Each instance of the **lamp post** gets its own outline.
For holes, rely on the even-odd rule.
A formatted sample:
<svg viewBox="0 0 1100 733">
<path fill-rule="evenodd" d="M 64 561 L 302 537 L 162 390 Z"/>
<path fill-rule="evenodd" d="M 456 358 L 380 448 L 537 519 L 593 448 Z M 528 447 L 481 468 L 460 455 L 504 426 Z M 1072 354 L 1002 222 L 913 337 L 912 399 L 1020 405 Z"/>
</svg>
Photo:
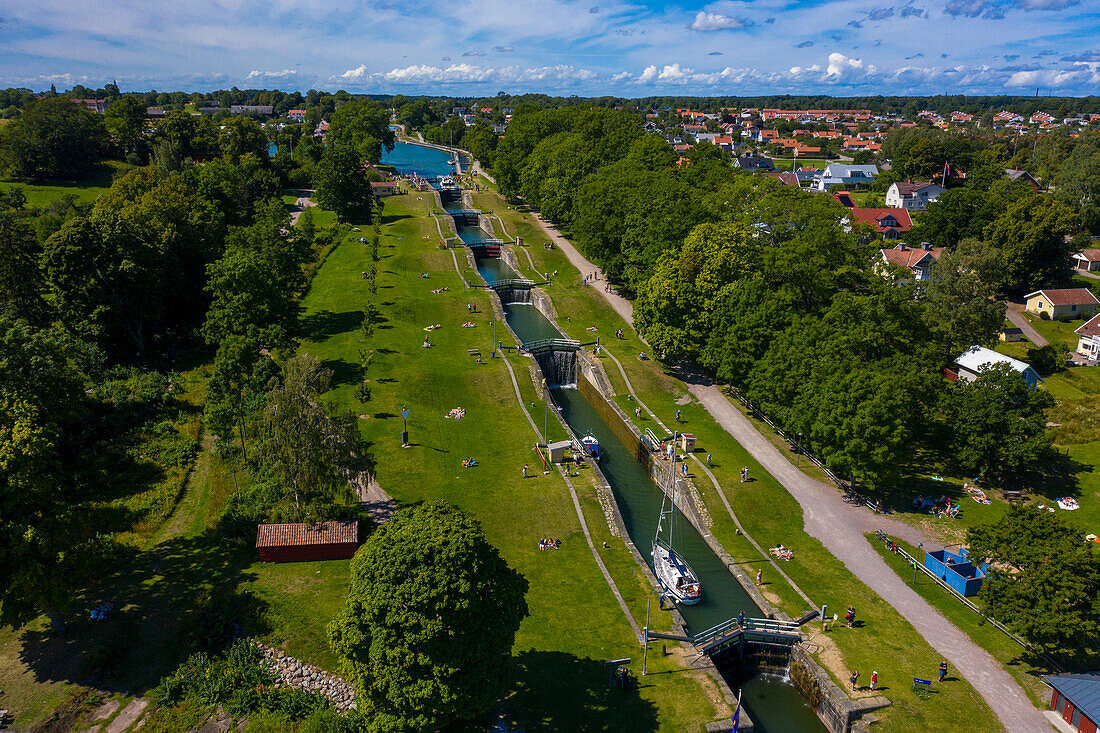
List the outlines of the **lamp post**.
<svg viewBox="0 0 1100 733">
<path fill-rule="evenodd" d="M 801 450 L 802 434 L 800 433 L 797 434 L 796 449 L 796 468 L 800 468 L 800 460 L 802 449 Z"/>
<path fill-rule="evenodd" d="M 913 562 L 914 571 L 913 584 L 915 585 L 917 577 L 918 565 L 917 567 L 916 558 L 914 558 L 914 564 Z M 918 542 L 918 550 L 922 550 L 923 546 L 923 542 Z"/>
</svg>

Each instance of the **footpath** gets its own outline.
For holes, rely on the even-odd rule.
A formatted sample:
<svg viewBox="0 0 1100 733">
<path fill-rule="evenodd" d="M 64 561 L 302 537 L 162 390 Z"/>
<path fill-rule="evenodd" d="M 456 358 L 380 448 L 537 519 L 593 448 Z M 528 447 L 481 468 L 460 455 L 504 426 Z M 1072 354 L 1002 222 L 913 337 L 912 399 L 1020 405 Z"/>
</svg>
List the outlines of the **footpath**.
<svg viewBox="0 0 1100 733">
<path fill-rule="evenodd" d="M 858 578 L 898 611 L 944 659 L 977 690 L 1008 731 L 1050 731 L 1051 727 L 1045 716 L 1033 706 L 1023 690 L 992 656 L 974 642 L 907 585 L 885 562 L 864 535 L 880 529 L 911 544 L 923 543 L 930 549 L 937 545 L 917 529 L 898 521 L 872 514 L 862 508 L 847 504 L 836 487 L 815 480 L 798 470 L 726 397 L 710 380 L 694 371 L 683 370 L 678 373 L 693 395 L 722 427 L 743 446 L 766 471 L 777 479 L 801 505 L 806 533 L 817 539 Z M 589 261 L 559 232 L 539 215 L 534 215 L 538 225 L 583 274 L 598 272 L 599 268 Z M 617 293 L 605 289 L 605 280 L 589 282 L 623 319 L 633 325 L 633 305 Z"/>
</svg>

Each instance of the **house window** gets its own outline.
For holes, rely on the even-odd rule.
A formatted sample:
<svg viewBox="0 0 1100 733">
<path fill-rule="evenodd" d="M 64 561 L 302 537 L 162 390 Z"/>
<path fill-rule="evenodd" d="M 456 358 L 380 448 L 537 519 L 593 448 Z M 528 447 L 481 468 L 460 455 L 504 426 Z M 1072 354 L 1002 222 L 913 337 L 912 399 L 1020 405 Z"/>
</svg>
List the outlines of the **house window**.
<svg viewBox="0 0 1100 733">
<path fill-rule="evenodd" d="M 1079 709 L 1075 709 L 1072 716 L 1070 723 L 1074 728 L 1079 728 L 1081 720 L 1081 713 Z"/>
<path fill-rule="evenodd" d="M 1039 310 L 1042 310 L 1044 307 L 1044 305 L 1042 301 L 1038 301 L 1038 305 L 1037 306 Z"/>
<path fill-rule="evenodd" d="M 1077 305 L 1073 304 L 1075 305 L 1071 305 L 1071 312 L 1076 312 L 1077 310 Z"/>
</svg>

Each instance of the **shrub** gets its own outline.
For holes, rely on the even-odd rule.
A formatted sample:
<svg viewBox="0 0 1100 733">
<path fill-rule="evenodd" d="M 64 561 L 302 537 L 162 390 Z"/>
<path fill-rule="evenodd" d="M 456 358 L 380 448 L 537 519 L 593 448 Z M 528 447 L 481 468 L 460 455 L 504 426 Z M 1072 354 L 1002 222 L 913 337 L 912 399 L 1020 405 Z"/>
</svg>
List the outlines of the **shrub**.
<svg viewBox="0 0 1100 733">
<path fill-rule="evenodd" d="M 1050 314 L 1046 311 L 1041 311 L 1043 312 L 1040 312 L 1039 316 L 1041 320 L 1047 321 L 1051 320 Z"/>
</svg>

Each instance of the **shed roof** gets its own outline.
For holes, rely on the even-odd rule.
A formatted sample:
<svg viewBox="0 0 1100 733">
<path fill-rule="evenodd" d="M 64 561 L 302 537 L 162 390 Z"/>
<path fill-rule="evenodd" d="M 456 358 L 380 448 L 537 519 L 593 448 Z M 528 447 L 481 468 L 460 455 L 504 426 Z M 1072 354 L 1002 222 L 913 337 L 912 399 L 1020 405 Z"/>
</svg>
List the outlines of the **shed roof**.
<svg viewBox="0 0 1100 733">
<path fill-rule="evenodd" d="M 1027 363 L 978 345 L 973 345 L 955 360 L 956 364 L 974 373 L 979 373 L 982 368 L 999 363 L 1007 364 L 1016 371 L 1023 373 L 1032 368 Z"/>
<path fill-rule="evenodd" d="M 1054 306 L 1093 304 L 1100 303 L 1099 299 L 1087 288 L 1065 288 L 1063 289 L 1044 289 L 1029 293 L 1026 297 L 1029 301 L 1033 296 L 1042 295 Z"/>
<path fill-rule="evenodd" d="M 1086 249 L 1074 254 L 1073 256 L 1079 258 L 1084 259 L 1090 262 L 1100 261 L 1100 249 Z"/>
<path fill-rule="evenodd" d="M 258 528 L 256 547 L 282 547 L 353 543 L 358 541 L 358 521 L 331 521 L 314 524 L 299 523 L 291 524 L 261 524 Z"/>
<path fill-rule="evenodd" d="M 1074 673 L 1042 676 L 1043 680 L 1072 702 L 1075 708 L 1079 709 L 1086 717 L 1095 722 L 1100 721 L 1100 671 L 1090 673 Z"/>
</svg>

